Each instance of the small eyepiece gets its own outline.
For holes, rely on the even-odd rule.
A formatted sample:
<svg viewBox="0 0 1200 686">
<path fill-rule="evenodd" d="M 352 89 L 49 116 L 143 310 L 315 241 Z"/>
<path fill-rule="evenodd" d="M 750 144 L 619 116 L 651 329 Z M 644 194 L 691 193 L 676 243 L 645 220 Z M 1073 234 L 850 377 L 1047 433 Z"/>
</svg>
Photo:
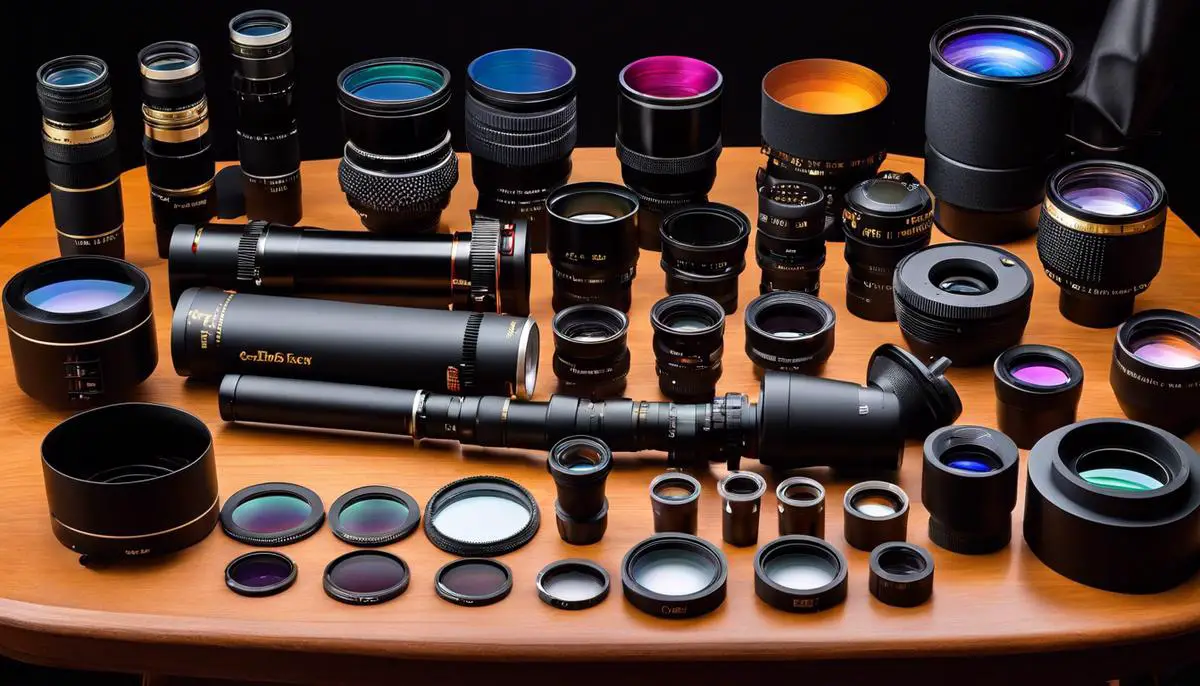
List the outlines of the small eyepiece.
<svg viewBox="0 0 1200 686">
<path fill-rule="evenodd" d="M 741 547 L 757 544 L 761 496 L 766 492 L 766 480 L 755 472 L 733 472 L 717 483 L 718 493 L 722 499 L 722 528 L 723 540 L 729 544 Z"/>
<path fill-rule="evenodd" d="M 687 474 L 676 472 L 668 472 L 653 479 L 649 487 L 654 523 L 655 533 L 672 532 L 685 533 L 695 535 L 698 521 L 698 500 L 702 489 L 699 481 Z"/>
<path fill-rule="evenodd" d="M 844 533 L 847 543 L 860 550 L 870 551 L 883 542 L 904 541 L 906 537 L 909 502 L 908 495 L 898 486 L 884 481 L 867 481 L 855 485 L 846 491 L 843 504 L 844 514 Z"/>
<path fill-rule="evenodd" d="M 696 293 L 709 296 L 721 304 L 727 314 L 737 310 L 737 280 L 744 268 L 750 228 L 749 221 L 743 213 L 731 207 L 714 202 L 690 206 L 674 211 L 662 220 L 660 230 L 662 245 L 661 265 L 666 275 L 666 289 L 669 294 Z"/>
<path fill-rule="evenodd" d="M 1131 419 L 1160 427 L 1182 437 L 1191 432 L 1200 422 L 1200 318 L 1179 311 L 1156 309 L 1140 312 L 1122 324 L 1116 336 L 1110 373 L 1110 383 L 1125 415 Z"/>
<path fill-rule="evenodd" d="M 1004 434 L 986 427 L 957 425 L 936 430 L 925 440 L 922 479 L 922 501 L 929 513 L 929 537 L 940 547 L 962 554 L 982 554 L 994 552 L 1008 545 L 1011 538 L 1011 513 L 1016 504 L 1019 456 L 1016 444 Z"/>
</svg>

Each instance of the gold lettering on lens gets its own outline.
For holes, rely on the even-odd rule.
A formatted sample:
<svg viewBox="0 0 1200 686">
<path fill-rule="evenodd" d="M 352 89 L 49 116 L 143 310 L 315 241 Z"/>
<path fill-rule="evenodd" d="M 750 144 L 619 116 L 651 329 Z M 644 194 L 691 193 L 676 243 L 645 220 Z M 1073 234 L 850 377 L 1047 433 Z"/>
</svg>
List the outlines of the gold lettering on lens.
<svg viewBox="0 0 1200 686">
<path fill-rule="evenodd" d="M 271 364 L 277 364 L 306 367 L 312 366 L 312 355 L 300 355 L 290 352 L 260 350 L 244 351 L 239 352 L 239 359 L 244 362 Z"/>
<path fill-rule="evenodd" d="M 1065 212 L 1048 197 L 1043 204 L 1044 213 L 1059 224 L 1069 229 L 1084 233 L 1104 235 L 1133 235 L 1148 232 L 1164 224 L 1166 217 L 1166 209 L 1145 220 L 1126 224 L 1117 223 L 1113 224 L 1101 224 L 1074 217 Z"/>
</svg>

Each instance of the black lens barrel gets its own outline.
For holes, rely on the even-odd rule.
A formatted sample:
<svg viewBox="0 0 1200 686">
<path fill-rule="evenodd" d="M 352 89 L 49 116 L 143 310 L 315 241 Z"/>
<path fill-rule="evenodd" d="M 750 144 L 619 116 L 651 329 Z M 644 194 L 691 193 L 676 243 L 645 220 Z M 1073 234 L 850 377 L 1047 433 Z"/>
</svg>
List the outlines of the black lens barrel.
<svg viewBox="0 0 1200 686">
<path fill-rule="evenodd" d="M 994 552 L 1008 545 L 1011 538 L 1011 513 L 1016 504 L 1019 455 L 1017 447 L 1005 434 L 984 427 L 955 425 L 934 431 L 925 441 L 922 477 L 922 501 L 930 515 L 928 529 L 930 540 L 942 548 L 961 554 L 984 554 Z"/>
<path fill-rule="evenodd" d="M 693 293 L 707 296 L 718 302 L 727 314 L 735 313 L 738 303 L 738 279 L 745 267 L 745 254 L 749 239 L 750 225 L 746 216 L 733 207 L 716 203 L 701 203 L 675 210 L 662 219 L 659 229 L 662 249 L 661 264 L 665 274 L 666 290 L 669 295 Z"/>
<path fill-rule="evenodd" d="M 637 216 L 639 201 L 635 194 L 623 186 L 605 182 L 585 182 L 566 185 L 551 193 L 546 203 L 549 220 L 547 251 L 552 270 L 553 297 L 552 304 L 556 311 L 575 304 L 590 303 L 606 305 L 627 313 L 632 303 L 631 287 L 635 277 L 639 253 L 637 243 Z"/>
<path fill-rule="evenodd" d="M 553 370 L 563 392 L 597 399 L 620 396 L 626 385 L 626 378 L 630 368 L 630 355 L 627 345 L 629 318 L 620 311 L 610 307 L 594 304 L 583 304 L 566 308 L 555 315 L 551 325 L 555 346 Z"/>
<path fill-rule="evenodd" d="M 602 441 L 586 436 L 571 436 L 558 441 L 549 451 L 547 468 L 555 482 L 558 496 L 555 503 L 557 525 L 560 536 L 565 542 L 577 545 L 587 545 L 599 541 L 605 532 L 607 524 L 608 502 L 605 496 L 605 483 L 612 466 L 612 453 Z"/>
<path fill-rule="evenodd" d="M 649 488 L 655 533 L 674 532 L 696 535 L 698 526 L 698 503 L 702 488 L 700 482 L 690 475 L 680 472 L 669 472 L 656 476 L 651 482 Z"/>
<path fill-rule="evenodd" d="M 826 250 L 824 234 L 826 201 L 824 190 L 817 186 L 806 182 L 770 180 L 760 186 L 758 192 L 758 209 L 755 249 L 757 262 L 762 271 L 760 294 L 778 290 L 803 292 L 818 295 L 820 288 L 820 271 L 825 262 Z"/>
<path fill-rule="evenodd" d="M 1008 436 L 1022 449 L 1029 449 L 1044 436 L 1054 430 L 1075 422 L 1078 404 L 1082 394 L 1084 371 L 1078 360 L 1068 352 L 1051 346 L 1037 345 L 1019 345 L 1009 349 L 996 358 L 993 369 L 998 425 L 1001 431 Z M 1036 377 L 1030 381 L 1021 379 L 1022 370 L 1030 367 L 1043 368 L 1060 371 L 1065 381 L 1057 384 L 1057 375 L 1043 383 Z M 1035 368 L 1032 373 L 1044 370 Z"/>
<path fill-rule="evenodd" d="M 651 307 L 650 318 L 653 331 L 653 346 L 656 362 L 655 368 L 661 392 L 668 397 L 680 402 L 701 402 L 715 394 L 715 387 L 722 374 L 722 361 L 724 346 L 725 312 L 716 301 L 704 295 L 681 294 L 666 297 Z"/>
<path fill-rule="evenodd" d="M 816 297 L 805 293 L 779 291 L 761 295 L 746 306 L 745 315 L 745 351 L 759 373 L 767 369 L 792 373 L 815 373 L 832 354 L 835 341 L 836 314 L 828 304 Z"/>
<path fill-rule="evenodd" d="M 718 482 L 717 489 L 722 501 L 722 537 L 725 542 L 738 547 L 746 547 L 757 544 L 762 497 L 766 491 L 766 480 L 755 472 L 732 472 Z"/>
<path fill-rule="evenodd" d="M 1184 438 L 1200 424 L 1200 363 L 1186 365 L 1186 358 L 1169 360 L 1146 356 L 1140 345 L 1163 341 L 1183 349 L 1175 353 L 1189 354 L 1193 360 L 1200 359 L 1200 317 L 1172 310 L 1153 309 L 1139 312 L 1121 325 L 1116 334 L 1109 377 L 1111 386 L 1124 414 L 1131 419 L 1153 425 Z"/>
</svg>

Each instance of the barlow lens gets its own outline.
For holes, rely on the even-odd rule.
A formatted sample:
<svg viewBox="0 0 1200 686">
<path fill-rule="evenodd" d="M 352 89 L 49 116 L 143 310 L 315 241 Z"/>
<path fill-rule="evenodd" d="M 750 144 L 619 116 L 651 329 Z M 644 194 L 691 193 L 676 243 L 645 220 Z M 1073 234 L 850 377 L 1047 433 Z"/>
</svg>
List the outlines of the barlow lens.
<svg viewBox="0 0 1200 686">
<path fill-rule="evenodd" d="M 836 314 L 830 306 L 818 298 L 805 293 L 775 292 L 759 296 L 747 306 L 745 314 L 745 349 L 759 376 L 767 369 L 792 373 L 812 374 L 818 371 L 833 351 Z"/>
<path fill-rule="evenodd" d="M 692 535 L 676 533 L 663 533 L 654 535 L 631 548 L 622 561 L 622 583 L 627 601 L 636 608 L 650 615 L 675 619 L 701 616 L 718 608 L 725 600 L 728 564 L 722 552 L 710 543 Z"/>
<path fill-rule="evenodd" d="M 506 220 L 523 219 L 529 223 L 531 244 L 534 252 L 546 252 L 547 221 L 545 201 L 549 194 L 569 180 L 572 168 L 571 155 L 577 139 L 575 87 L 576 69 L 568 59 L 553 52 L 531 49 L 504 49 L 481 55 L 468 65 L 465 127 L 467 148 L 471 153 L 472 175 L 479 194 L 479 210 Z"/>
<path fill-rule="evenodd" d="M 556 311 L 575 304 L 590 303 L 606 305 L 627 313 L 631 305 L 631 286 L 635 277 L 638 257 L 637 234 L 637 215 L 639 204 L 637 196 L 624 186 L 604 182 L 588 182 L 566 185 L 551 193 L 546 203 L 550 223 L 547 250 L 553 274 L 553 306 Z"/>
<path fill-rule="evenodd" d="M 1011 538 L 1011 513 L 1016 504 L 1019 454 L 1016 444 L 1002 433 L 984 427 L 955 425 L 934 431 L 925 441 L 922 480 L 922 501 L 930 515 L 928 529 L 930 539 L 940 547 L 961 554 L 984 554 L 994 552 L 1008 545 Z"/>
<path fill-rule="evenodd" d="M 823 611 L 842 603 L 846 598 L 848 565 L 842 553 L 820 538 L 804 535 L 784 535 L 759 549 L 754 562 L 756 595 L 770 606 L 783 611 L 802 613 Z"/>
<path fill-rule="evenodd" d="M 678 401 L 701 401 L 714 396 L 716 384 L 722 373 L 723 339 L 725 324 L 725 312 L 716 301 L 704 295 L 682 294 L 667 297 L 655 303 L 650 312 L 651 325 L 654 331 L 653 344 L 660 390 L 664 395 Z"/>
<path fill-rule="evenodd" d="M 112 112 L 112 92 L 107 64 L 96 57 L 77 55 L 54 59 L 42 65 L 37 72 L 37 93 L 42 112 L 42 143 L 60 255 L 94 254 L 124 258 L 124 218 L 120 177 L 121 168 Z"/>
<path fill-rule="evenodd" d="M 549 451 L 547 467 L 556 484 L 558 497 L 555 502 L 557 524 L 560 537 L 566 542 L 575 545 L 586 545 L 598 542 L 604 535 L 607 524 L 608 502 L 604 494 L 606 479 L 612 467 L 612 453 L 604 442 L 585 436 L 571 436 L 558 441 Z"/>
<path fill-rule="evenodd" d="M 268 10 L 253 10 L 235 16 L 229 24 L 230 44 L 234 67 L 232 83 L 238 102 L 238 155 L 243 176 L 246 214 L 249 219 L 293 224 L 300 220 L 302 209 L 298 129 L 293 99 L 294 81 L 294 53 L 292 49 L 292 22 L 285 14 Z"/>
<path fill-rule="evenodd" d="M 684 473 L 670 472 L 654 477 L 649 487 L 654 523 L 655 533 L 674 532 L 696 535 L 698 520 L 698 502 L 701 490 L 701 483 L 693 477 Z"/>
<path fill-rule="evenodd" d="M 350 65 L 338 75 L 338 95 L 347 142 L 339 169 L 339 182 L 348 202 L 369 230 L 387 233 L 434 232 L 458 178 L 458 161 L 450 142 L 447 105 L 450 100 L 450 72 L 443 66 L 426 60 L 398 57 L 371 60 Z"/>
<path fill-rule="evenodd" d="M 384 386 L 435 389 L 441 392 L 494 393 L 527 399 L 533 393 L 538 367 L 538 328 L 532 319 L 499 315 L 417 309 L 226 292 L 212 287 L 185 290 L 178 301 L 172 325 L 172 358 L 178 375 L 213 380 L 223 375 L 251 371 L 264 375 Z"/>
<path fill-rule="evenodd" d="M 641 201 L 639 217 L 641 248 L 660 250 L 659 223 L 666 214 L 685 205 L 706 201 L 716 177 L 716 164 L 721 152 L 721 99 L 724 77 L 714 66 L 695 58 L 679 56 L 652 56 L 635 61 L 623 67 L 618 79 L 619 86 L 616 149 L 625 183 L 638 194 Z"/>
<path fill-rule="evenodd" d="M 707 296 L 718 302 L 728 315 L 737 310 L 738 296 L 737 281 L 745 266 L 745 255 L 750 229 L 747 217 L 735 208 L 715 203 L 703 203 L 675 210 L 662 219 L 659 230 L 662 244 L 661 265 L 665 273 L 667 293 L 671 295 L 693 293 Z"/>
<path fill-rule="evenodd" d="M 733 472 L 718 482 L 717 489 L 722 501 L 722 535 L 725 542 L 735 546 L 745 547 L 757 544 L 761 497 L 766 491 L 766 480 L 755 472 Z"/>
<path fill-rule="evenodd" d="M 1021 448 L 1028 449 L 1049 432 L 1075 422 L 1077 407 L 1081 396 L 1084 371 L 1078 360 L 1064 350 L 1043 345 L 1020 345 L 1009 349 L 996 358 L 994 365 L 994 380 L 999 428 Z"/>
<path fill-rule="evenodd" d="M 1131 419 L 1154 425 L 1183 437 L 1200 425 L 1200 318 L 1177 311 L 1156 309 L 1141 312 L 1126 321 L 1118 330 L 1115 341 L 1109 381 L 1125 415 Z"/>
<path fill-rule="evenodd" d="M 138 56 L 142 80 L 144 132 L 143 142 L 159 258 L 166 258 L 172 232 L 177 224 L 196 224 L 206 222 L 216 215 L 215 164 L 209 129 L 208 107 L 199 49 L 190 43 L 167 41 L 152 44 L 140 51 Z"/>
<path fill-rule="evenodd" d="M 791 477 L 780 482 L 776 490 L 776 496 L 778 503 L 778 524 L 780 536 L 803 535 L 824 538 L 825 528 L 825 489 L 820 483 L 813 479 L 805 477 Z"/>
<path fill-rule="evenodd" d="M 820 289 L 820 271 L 824 264 L 826 253 L 824 234 L 825 228 L 825 195 L 822 189 L 809 183 L 771 181 L 759 187 L 759 211 L 757 219 L 756 254 L 757 262 L 762 271 L 760 294 L 776 290 L 805 292 L 816 296 Z"/>
<path fill-rule="evenodd" d="M 1059 309 L 1065 318 L 1080 325 L 1097 328 L 1114 327 L 1132 314 L 1135 296 L 1147 289 L 1161 267 L 1167 210 L 1167 192 L 1161 181 L 1147 170 L 1119 161 L 1082 161 L 1062 167 L 1050 177 L 1042 210 L 1037 241 L 1038 254 L 1048 275 L 1060 288 Z"/>
<path fill-rule="evenodd" d="M 610 397 L 619 397 L 626 387 L 626 377 L 630 367 L 630 357 L 627 345 L 628 317 L 618 310 L 601 305 L 585 304 L 572 306 L 559 312 L 552 321 L 555 350 L 553 369 L 561 390 L 598 399 Z"/>
<path fill-rule="evenodd" d="M 1067 72 L 1074 54 L 1072 44 L 1064 34 L 1045 24 L 1017 17 L 984 15 L 958 19 L 939 28 L 931 38 L 926 117 L 926 182 L 937 197 L 935 221 L 941 230 L 956 239 L 986 243 L 1004 243 L 1019 239 L 1037 230 L 1037 209 L 1044 195 L 1046 178 L 1055 165 L 1067 126 Z"/>
<path fill-rule="evenodd" d="M 524 223 L 500 224 L 496 219 L 474 215 L 470 232 L 431 235 L 403 236 L 288 226 L 258 221 L 241 224 L 179 225 L 172 235 L 168 258 L 171 299 L 175 303 L 186 289 L 207 286 L 246 293 L 279 294 L 427 308 L 528 315 L 529 311 L 530 277 L 529 251 Z"/>
</svg>

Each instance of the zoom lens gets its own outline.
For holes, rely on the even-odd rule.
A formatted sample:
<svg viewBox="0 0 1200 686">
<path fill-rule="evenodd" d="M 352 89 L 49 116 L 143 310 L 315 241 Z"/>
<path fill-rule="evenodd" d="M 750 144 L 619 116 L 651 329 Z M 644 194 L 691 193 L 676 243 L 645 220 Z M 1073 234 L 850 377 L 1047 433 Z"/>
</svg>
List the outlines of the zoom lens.
<svg viewBox="0 0 1200 686">
<path fill-rule="evenodd" d="M 721 152 L 721 98 L 724 76 L 713 66 L 696 58 L 677 56 L 656 56 L 640 59 L 625 66 L 619 74 L 616 150 L 625 184 L 636 192 L 640 200 L 639 224 L 640 248 L 660 250 L 659 223 L 665 215 L 682 206 L 706 201 L 716 177 L 716 164 Z"/>
<path fill-rule="evenodd" d="M 824 266 L 826 251 L 824 234 L 826 201 L 824 192 L 818 186 L 801 182 L 771 182 L 759 187 L 759 210 L 757 219 L 756 252 L 757 262 L 762 271 L 760 294 L 775 291 L 798 291 L 818 296 L 820 288 L 820 270 Z"/>
<path fill-rule="evenodd" d="M 725 601 L 728 564 L 722 552 L 710 543 L 692 535 L 676 533 L 661 533 L 644 540 L 631 548 L 622 561 L 622 583 L 627 601 L 636 608 L 650 615 L 668 618 L 697 617 L 713 611 Z"/>
<path fill-rule="evenodd" d="M 654 331 L 653 342 L 660 391 L 668 397 L 680 402 L 700 402 L 715 395 L 715 385 L 722 375 L 723 338 L 725 325 L 725 313 L 719 304 L 705 295 L 682 294 L 667 297 L 655 303 L 650 312 L 651 325 Z"/>
<path fill-rule="evenodd" d="M 1126 321 L 1117 331 L 1110 373 L 1110 384 L 1125 415 L 1131 419 L 1154 425 L 1183 437 L 1200 425 L 1200 318 L 1177 311 L 1156 309 L 1141 312 Z"/>
<path fill-rule="evenodd" d="M 825 193 L 827 238 L 842 241 L 837 219 L 842 215 L 842 199 L 849 188 L 875 175 L 885 156 L 889 122 L 886 102 L 890 87 L 884 78 L 867 67 L 845 61 L 826 59 L 804 59 L 778 65 L 769 71 L 762 80 L 761 131 L 766 163 L 760 182 L 770 179 L 805 181 L 820 186 Z"/>
<path fill-rule="evenodd" d="M 353 64 L 338 75 L 338 95 L 347 142 L 338 172 L 340 187 L 367 229 L 384 233 L 414 233 L 435 231 L 458 178 L 458 159 L 453 150 L 448 129 L 451 73 L 443 66 L 426 60 L 399 57 L 376 59 Z"/>
<path fill-rule="evenodd" d="M 1043 345 L 1020 345 L 1009 349 L 996 358 L 994 365 L 994 383 L 997 400 L 997 413 L 999 428 L 1021 448 L 1028 449 L 1049 432 L 1075 422 L 1077 407 L 1081 396 L 1084 371 L 1078 360 L 1064 350 Z"/>
<path fill-rule="evenodd" d="M 612 466 L 612 453 L 602 441 L 585 436 L 571 436 L 558 441 L 549 451 L 547 467 L 555 482 L 557 493 L 555 504 L 557 525 L 560 536 L 565 542 L 577 545 L 586 545 L 598 542 L 602 538 L 607 526 L 608 503 L 605 493 L 605 483 Z"/>
<path fill-rule="evenodd" d="M 486 53 L 468 64 L 465 126 L 467 147 L 471 154 L 473 180 L 479 192 L 479 211 L 506 220 L 523 219 L 529 223 L 531 247 L 536 252 L 545 252 L 548 228 L 545 201 L 551 192 L 568 182 L 572 168 L 571 155 L 577 139 L 575 85 L 576 69 L 568 59 L 553 52 L 531 49 L 507 49 Z"/>
<path fill-rule="evenodd" d="M 515 225 L 476 215 L 472 217 L 471 231 L 411 236 L 380 235 L 372 232 L 328 230 L 267 223 L 184 225 L 175 228 L 168 255 L 171 300 L 175 303 L 183 291 L 193 287 L 213 287 L 246 293 L 287 294 L 318 298 L 428 308 L 527 315 L 529 311 L 530 283 L 529 251 L 524 223 Z"/>
<path fill-rule="evenodd" d="M 246 215 L 249 219 L 291 224 L 297 223 L 302 215 L 302 203 L 298 128 L 294 103 L 294 53 L 292 47 L 292 22 L 285 14 L 268 10 L 254 10 L 237 15 L 229 24 L 230 44 L 234 67 L 232 82 L 238 105 L 238 156 L 244 180 Z"/>
<path fill-rule="evenodd" d="M 946 356 L 964 367 L 990 363 L 1005 349 L 1019 343 L 1030 315 L 1033 292 L 1033 275 L 1025 264 L 1013 254 L 998 248 L 978 244 L 942 243 L 914 252 L 899 263 L 894 276 L 894 304 L 901 331 L 910 349 L 924 360 Z"/>
<path fill-rule="evenodd" d="M 124 222 L 120 176 L 121 168 L 112 112 L 112 92 L 107 64 L 98 58 L 78 55 L 54 59 L 42 65 L 37 72 L 37 93 L 42 112 L 42 144 L 60 255 L 93 254 L 123 258 L 125 253 Z"/>
<path fill-rule="evenodd" d="M 215 161 L 209 130 L 208 106 L 199 49 L 193 44 L 175 41 L 166 41 L 153 44 L 141 50 L 138 56 L 142 80 L 144 132 L 143 142 L 159 258 L 167 258 L 171 233 L 177 224 L 197 224 L 207 222 L 216 214 Z"/>
<path fill-rule="evenodd" d="M 961 554 L 987 554 L 1007 546 L 1011 538 L 1011 513 L 1016 504 L 1019 456 L 1017 445 L 1004 434 L 984 427 L 955 425 L 936 430 L 925 440 L 921 498 L 930 515 L 928 529 L 930 540 L 942 548 Z"/>
<path fill-rule="evenodd" d="M 1046 179 L 1055 166 L 1067 127 L 1067 75 L 1073 56 L 1073 45 L 1064 34 L 1045 24 L 1017 17 L 984 15 L 958 19 L 939 28 L 931 38 L 925 124 L 926 144 L 925 180 L 937 198 L 934 219 L 941 231 L 957 239 L 985 243 L 1004 243 L 1019 239 L 1037 230 L 1037 209 L 1044 196 Z"/>
<path fill-rule="evenodd" d="M 750 229 L 747 217 L 735 208 L 715 203 L 703 203 L 682 208 L 670 213 L 661 221 L 660 230 L 662 249 L 661 265 L 666 275 L 666 290 L 670 295 L 694 293 L 707 296 L 718 302 L 727 315 L 736 311 L 738 302 L 737 279 L 745 268 L 745 255 Z"/>
<path fill-rule="evenodd" d="M 1048 275 L 1060 288 L 1059 308 L 1064 317 L 1077 324 L 1097 328 L 1116 326 L 1132 314 L 1135 296 L 1147 289 L 1161 267 L 1167 210 L 1167 192 L 1161 181 L 1144 169 L 1116 161 L 1082 161 L 1058 169 L 1049 179 L 1037 237 L 1038 254 Z"/>
<path fill-rule="evenodd" d="M 745 314 L 745 349 L 759 377 L 766 370 L 811 374 L 818 371 L 833 351 L 836 314 L 830 306 L 818 298 L 807 294 L 780 291 L 759 296 L 747 306 Z"/>
<path fill-rule="evenodd" d="M 638 197 L 628 189 L 616 184 L 601 182 L 588 182 L 563 186 L 551 194 L 546 203 L 550 222 L 547 250 L 553 273 L 553 307 L 556 311 L 575 304 L 590 303 L 606 305 L 627 313 L 631 305 L 631 289 L 638 261 L 637 230 Z"/>
<path fill-rule="evenodd" d="M 227 374 L 252 371 L 264 375 L 396 387 L 427 388 L 453 393 L 474 391 L 526 398 L 533 394 L 538 368 L 538 328 L 532 319 L 500 315 L 417 309 L 227 292 L 214 288 L 196 288 L 185 291 L 177 304 L 172 325 L 172 356 L 176 372 L 181 376 L 213 380 Z"/>
<path fill-rule="evenodd" d="M 626 387 L 626 379 L 630 366 L 630 357 L 627 345 L 628 317 L 618 310 L 601 305 L 586 304 L 569 307 L 558 313 L 552 321 L 555 350 L 553 368 L 560 390 L 597 399 L 620 396 Z"/>
</svg>

